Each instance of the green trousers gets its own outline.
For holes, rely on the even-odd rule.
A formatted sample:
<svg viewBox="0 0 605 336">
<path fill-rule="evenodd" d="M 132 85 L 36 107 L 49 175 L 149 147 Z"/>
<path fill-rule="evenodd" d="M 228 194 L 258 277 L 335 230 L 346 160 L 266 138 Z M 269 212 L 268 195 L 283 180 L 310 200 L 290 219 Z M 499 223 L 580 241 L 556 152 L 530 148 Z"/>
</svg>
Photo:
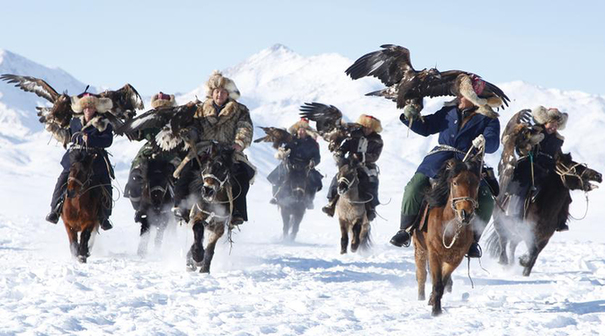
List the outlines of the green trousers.
<svg viewBox="0 0 605 336">
<path fill-rule="evenodd" d="M 401 208 L 401 214 L 405 216 L 417 216 L 421 209 L 420 208 L 423 200 L 423 196 L 426 189 L 430 188 L 430 183 L 429 179 L 426 175 L 416 172 L 405 187 Z M 481 183 L 479 189 L 478 202 L 479 206 L 476 212 L 477 217 L 483 222 L 482 225 L 486 226 L 490 219 L 494 208 L 494 201 L 492 197 L 489 188 L 485 183 Z"/>
</svg>

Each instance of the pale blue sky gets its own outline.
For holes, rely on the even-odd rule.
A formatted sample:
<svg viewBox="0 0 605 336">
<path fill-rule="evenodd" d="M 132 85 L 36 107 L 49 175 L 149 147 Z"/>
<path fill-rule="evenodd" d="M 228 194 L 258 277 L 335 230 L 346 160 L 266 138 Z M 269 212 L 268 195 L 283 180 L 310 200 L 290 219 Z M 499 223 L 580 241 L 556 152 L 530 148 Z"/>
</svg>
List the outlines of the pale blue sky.
<svg viewBox="0 0 605 336">
<path fill-rule="evenodd" d="M 380 44 L 391 43 L 407 46 L 411 51 L 413 65 L 418 69 L 437 65 L 440 70 L 457 69 L 474 72 L 495 83 L 522 80 L 545 87 L 605 94 L 605 17 L 605 1 L 312 1 L 73 1 L 0 1 L 3 14 L 0 23 L 0 48 L 12 51 L 44 65 L 62 68 L 83 82 L 95 85 L 118 87 L 128 81 L 146 95 L 162 90 L 166 92 L 186 92 L 203 83 L 213 69 L 222 69 L 234 65 L 255 53 L 276 43 L 280 43 L 305 56 L 335 52 L 352 59 L 379 48 Z"/>
</svg>

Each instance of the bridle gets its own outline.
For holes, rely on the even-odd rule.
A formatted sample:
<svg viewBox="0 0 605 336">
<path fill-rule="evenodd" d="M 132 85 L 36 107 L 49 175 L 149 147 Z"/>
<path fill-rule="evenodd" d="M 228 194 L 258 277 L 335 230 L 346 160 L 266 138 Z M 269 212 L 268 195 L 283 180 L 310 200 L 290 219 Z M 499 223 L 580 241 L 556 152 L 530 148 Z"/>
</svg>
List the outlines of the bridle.
<svg viewBox="0 0 605 336">
<path fill-rule="evenodd" d="M 589 169 L 585 169 L 582 173 L 578 174 L 576 167 L 581 166 L 587 168 L 587 165 L 582 163 L 574 163 L 571 167 L 567 167 L 564 163 L 558 162 L 555 167 L 555 172 L 560 176 L 562 184 L 568 189 L 572 189 L 567 185 L 566 179 L 568 176 L 575 177 L 579 179 L 581 185 L 581 189 L 584 190 L 584 181 L 583 176 Z"/>
</svg>

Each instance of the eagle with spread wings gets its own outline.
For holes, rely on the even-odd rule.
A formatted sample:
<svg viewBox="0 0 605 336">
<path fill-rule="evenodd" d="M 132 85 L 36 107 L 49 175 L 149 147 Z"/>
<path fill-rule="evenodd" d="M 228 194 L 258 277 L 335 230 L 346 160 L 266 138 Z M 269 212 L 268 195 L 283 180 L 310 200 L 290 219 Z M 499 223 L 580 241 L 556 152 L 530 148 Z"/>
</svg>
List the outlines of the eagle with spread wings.
<svg viewBox="0 0 605 336">
<path fill-rule="evenodd" d="M 300 115 L 303 117 L 316 122 L 316 127 L 317 131 L 322 138 L 329 143 L 328 147 L 330 151 L 336 150 L 345 139 L 349 136 L 352 131 L 359 129 L 361 125 L 354 123 L 348 123 L 344 121 L 342 113 L 339 109 L 332 105 L 326 105 L 321 103 L 314 102 L 310 103 L 306 103 L 300 107 Z"/>
<path fill-rule="evenodd" d="M 201 101 L 197 100 L 180 106 L 163 106 L 152 109 L 134 118 L 127 121 L 120 127 L 116 129 L 116 133 L 122 135 L 126 135 L 130 138 L 137 138 L 137 133 L 142 132 L 148 129 L 158 129 L 160 130 L 155 137 L 155 141 L 152 144 L 165 151 L 170 151 L 177 148 L 188 149 L 196 139 L 198 135 L 189 127 L 193 124 L 197 106 Z"/>
<path fill-rule="evenodd" d="M 10 74 L 2 74 L 0 78 L 10 84 L 12 84 L 24 91 L 34 93 L 52 103 L 52 107 L 35 107 L 38 111 L 39 121 L 44 124 L 49 131 L 53 132 L 53 130 L 68 128 L 71 120 L 77 114 L 72 108 L 73 100 L 78 98 L 70 97 L 66 91 L 60 94 L 55 89 L 42 79 L 29 76 L 21 76 Z M 122 126 L 124 122 L 132 118 L 136 113 L 136 109 L 143 109 L 144 107 L 142 99 L 134 87 L 129 84 L 125 84 L 121 89 L 113 91 L 107 90 L 99 94 L 94 95 L 100 98 L 106 98 L 112 100 L 112 107 L 106 112 L 102 114 L 112 125 L 116 129 Z"/>
<path fill-rule="evenodd" d="M 286 129 L 274 127 L 259 127 L 265 132 L 265 136 L 264 136 L 253 141 L 256 143 L 265 142 L 271 142 L 274 149 L 278 149 L 284 144 L 290 143 L 293 139 L 293 136 Z"/>
<path fill-rule="evenodd" d="M 457 70 L 452 70 L 441 72 L 435 68 L 425 69 L 418 71 L 413 68 L 410 57 L 410 51 L 405 47 L 389 44 L 381 45 L 383 49 L 363 55 L 344 72 L 353 79 L 357 79 L 368 76 L 376 77 L 385 84 L 387 88 L 365 94 L 369 96 L 381 96 L 396 102 L 398 108 L 402 109 L 408 106 L 413 106 L 419 113 L 423 106 L 423 97 L 452 96 L 463 96 L 484 110 L 479 113 L 498 115 L 491 108 L 505 108 L 510 100 L 502 90 L 495 85 L 481 79 L 478 75 L 468 72 Z"/>
</svg>

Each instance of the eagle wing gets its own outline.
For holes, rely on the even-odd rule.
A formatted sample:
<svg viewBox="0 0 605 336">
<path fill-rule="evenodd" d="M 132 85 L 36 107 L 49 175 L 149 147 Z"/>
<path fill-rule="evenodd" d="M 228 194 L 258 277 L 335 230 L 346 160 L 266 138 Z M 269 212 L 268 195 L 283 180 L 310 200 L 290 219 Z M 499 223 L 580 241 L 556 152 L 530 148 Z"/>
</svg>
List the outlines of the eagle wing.
<svg viewBox="0 0 605 336">
<path fill-rule="evenodd" d="M 142 99 L 136 89 L 129 84 L 125 84 L 122 88 L 112 91 L 107 90 L 99 94 L 100 97 L 109 98 L 113 101 L 113 106 L 110 112 L 116 117 L 124 121 L 133 118 L 136 114 L 136 109 L 144 109 L 144 105 Z"/>
<path fill-rule="evenodd" d="M 14 86 L 28 92 L 32 92 L 41 97 L 46 99 L 53 104 L 60 95 L 48 83 L 41 79 L 33 77 L 27 76 L 21 76 L 10 74 L 2 74 L 0 78 L 10 84 L 15 84 Z"/>
<path fill-rule="evenodd" d="M 403 79 L 407 72 L 415 72 L 411 64 L 409 49 L 401 46 L 389 44 L 381 45 L 382 50 L 375 51 L 364 55 L 354 62 L 355 63 L 345 70 L 345 73 L 353 79 L 358 79 L 367 76 L 372 76 L 378 78 L 387 86 L 391 86 L 398 83 Z"/>
<path fill-rule="evenodd" d="M 501 141 L 503 145 L 503 149 L 498 166 L 498 170 L 500 178 L 500 184 L 504 189 L 512 179 L 518 158 L 518 154 L 525 155 L 531 150 L 533 146 L 541 141 L 544 138 L 539 129 L 534 128 L 531 123 L 531 110 L 525 109 L 514 114 L 507 124 L 502 134 Z"/>
<path fill-rule="evenodd" d="M 460 87 L 459 87 L 462 76 L 470 76 L 481 77 L 472 73 L 459 70 L 447 70 L 449 71 L 440 72 L 440 76 L 429 76 L 425 82 L 418 87 L 419 95 L 423 97 L 454 96 L 458 96 L 460 93 Z M 501 99 L 502 103 L 501 109 L 508 105 L 510 100 L 504 92 L 497 86 L 489 82 L 482 79 L 485 83 L 485 87 L 480 95 L 477 95 L 481 98 L 497 97 Z"/>
<path fill-rule="evenodd" d="M 278 149 L 281 145 L 292 141 L 292 135 L 286 130 L 282 128 L 270 127 L 259 127 L 264 131 L 266 135 L 253 141 L 256 143 L 263 142 L 272 142 L 275 149 Z"/>
<path fill-rule="evenodd" d="M 342 141 L 346 138 L 353 127 L 358 124 L 345 123 L 342 119 L 342 113 L 339 109 L 332 105 L 327 105 L 320 103 L 315 102 L 311 103 L 306 103 L 300 107 L 300 115 L 303 117 L 316 122 L 316 127 L 319 134 L 325 141 L 329 142 L 329 148 L 331 152 L 338 147 Z"/>
</svg>

